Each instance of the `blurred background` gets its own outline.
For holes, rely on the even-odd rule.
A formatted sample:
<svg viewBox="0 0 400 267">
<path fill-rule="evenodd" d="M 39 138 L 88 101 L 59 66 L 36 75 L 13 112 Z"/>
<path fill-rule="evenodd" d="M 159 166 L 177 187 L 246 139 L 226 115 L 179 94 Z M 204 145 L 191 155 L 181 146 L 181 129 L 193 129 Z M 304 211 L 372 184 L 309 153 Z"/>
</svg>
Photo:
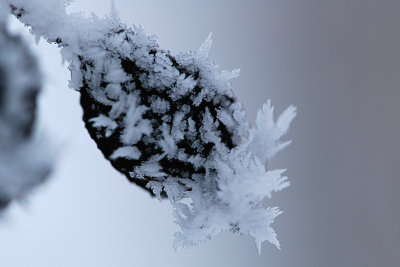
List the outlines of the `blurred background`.
<svg viewBox="0 0 400 267">
<path fill-rule="evenodd" d="M 147 193 L 131 184 L 106 161 L 84 129 L 78 93 L 68 88 L 69 74 L 55 46 L 41 40 L 38 47 L 17 22 L 13 22 L 13 29 L 24 33 L 39 57 L 46 79 L 46 85 L 41 95 L 38 132 L 46 135 L 57 151 L 57 165 L 50 181 L 31 195 L 26 203 L 12 205 L 0 227 L 0 266 L 192 266 L 196 267 L 303 266 L 400 266 L 400 140 L 399 102 L 400 98 L 400 1 L 348 0 L 325 1 L 215 0 L 190 1 L 184 0 L 116 0 L 116 6 L 122 20 L 129 25 L 140 24 L 151 34 L 157 35 L 160 46 L 174 53 L 197 49 L 209 33 L 213 32 L 213 46 L 210 57 L 224 69 L 241 68 L 241 76 L 233 82 L 235 94 L 244 105 L 250 121 L 254 121 L 258 108 L 270 98 L 278 115 L 290 104 L 298 106 L 298 115 L 285 139 L 293 139 L 293 144 L 278 155 L 270 164 L 269 168 L 286 168 L 292 185 L 264 203 L 269 206 L 278 206 L 285 212 L 273 223 L 283 250 L 265 243 L 259 256 L 252 238 L 223 233 L 193 249 L 175 252 L 172 247 L 174 227 L 170 204 L 150 198 Z M 106 0 L 77 0 L 68 8 L 72 12 L 93 12 L 101 16 L 109 12 L 110 2 Z"/>
</svg>

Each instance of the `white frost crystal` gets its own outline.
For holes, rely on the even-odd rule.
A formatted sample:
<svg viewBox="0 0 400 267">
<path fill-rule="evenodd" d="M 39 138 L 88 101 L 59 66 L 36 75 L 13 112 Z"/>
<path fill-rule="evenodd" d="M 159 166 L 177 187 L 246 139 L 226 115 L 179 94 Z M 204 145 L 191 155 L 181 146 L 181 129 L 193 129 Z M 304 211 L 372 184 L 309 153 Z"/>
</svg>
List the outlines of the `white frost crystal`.
<svg viewBox="0 0 400 267">
<path fill-rule="evenodd" d="M 275 233 L 270 226 L 276 216 L 282 213 L 276 208 L 263 208 L 261 202 L 266 198 L 271 197 L 271 193 L 281 190 L 289 185 L 286 177 L 282 176 L 284 170 L 266 170 L 266 161 L 290 143 L 278 141 L 287 131 L 296 111 L 294 107 L 290 107 L 275 121 L 269 100 L 259 111 L 254 128 L 250 128 L 245 118 L 244 110 L 233 94 L 230 80 L 238 76 L 239 71 L 222 71 L 208 59 L 211 42 L 211 34 L 199 50 L 174 56 L 158 47 L 154 36 L 148 36 L 141 27 L 129 28 L 119 21 L 114 10 L 110 18 L 100 19 L 93 17 L 86 19 L 77 15 L 68 15 L 65 10 L 65 3 L 58 0 L 36 1 L 8 0 L 13 6 L 13 12 L 25 23 L 32 26 L 32 32 L 38 36 L 59 44 L 65 60 L 69 61 L 72 74 L 70 86 L 81 92 L 81 99 L 86 127 L 99 148 L 114 167 L 126 175 L 128 179 L 146 189 L 159 198 L 168 197 L 174 208 L 174 212 L 180 231 L 176 234 L 175 247 L 192 247 L 224 230 L 253 236 L 260 251 L 262 241 L 268 241 L 280 247 Z"/>
</svg>

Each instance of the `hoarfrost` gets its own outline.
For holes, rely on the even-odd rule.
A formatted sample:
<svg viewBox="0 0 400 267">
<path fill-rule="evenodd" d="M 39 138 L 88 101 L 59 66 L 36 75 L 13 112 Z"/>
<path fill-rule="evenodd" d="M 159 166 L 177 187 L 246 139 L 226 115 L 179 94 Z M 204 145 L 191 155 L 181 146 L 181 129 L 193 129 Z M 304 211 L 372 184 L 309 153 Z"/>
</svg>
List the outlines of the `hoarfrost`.
<svg viewBox="0 0 400 267">
<path fill-rule="evenodd" d="M 279 191 L 290 185 L 282 170 L 266 170 L 266 163 L 279 151 L 291 143 L 278 141 L 286 132 L 297 111 L 291 106 L 275 122 L 270 100 L 260 109 L 253 129 L 247 123 L 244 110 L 233 94 L 230 80 L 239 75 L 239 70 L 222 71 L 208 59 L 212 41 L 210 35 L 197 51 L 192 51 L 174 56 L 158 47 L 155 36 L 148 36 L 142 27 L 129 28 L 119 21 L 114 7 L 110 17 L 105 19 L 95 17 L 85 18 L 76 14 L 68 14 L 65 10 L 66 2 L 59 0 L 36 1 L 12 0 L 2 0 L 12 5 L 14 14 L 31 27 L 33 32 L 38 38 L 42 37 L 61 46 L 64 59 L 69 62 L 72 75 L 70 86 L 80 92 L 86 127 L 107 159 L 131 181 L 148 190 L 159 198 L 167 196 L 174 208 L 176 223 L 181 227 L 176 236 L 174 247 L 192 247 L 225 230 L 253 236 L 260 251 L 262 241 L 268 241 L 279 247 L 275 232 L 270 226 L 281 211 L 277 208 L 264 208 L 261 202 L 273 192 Z"/>
<path fill-rule="evenodd" d="M 131 159 L 136 159 L 140 158 L 141 153 L 140 152 L 136 147 L 130 146 L 126 146 L 128 147 L 121 147 L 114 151 L 110 157 L 112 159 L 122 158 Z"/>
</svg>

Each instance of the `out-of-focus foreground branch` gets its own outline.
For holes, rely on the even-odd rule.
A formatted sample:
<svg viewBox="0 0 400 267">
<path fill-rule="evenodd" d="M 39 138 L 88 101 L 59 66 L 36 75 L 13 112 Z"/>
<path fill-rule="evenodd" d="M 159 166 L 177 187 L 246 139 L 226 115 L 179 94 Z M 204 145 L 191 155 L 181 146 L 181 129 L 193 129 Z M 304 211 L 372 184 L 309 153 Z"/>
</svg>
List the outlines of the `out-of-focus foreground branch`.
<svg viewBox="0 0 400 267">
<path fill-rule="evenodd" d="M 47 143 L 43 140 L 34 136 L 34 126 L 36 114 L 37 96 L 41 87 L 41 75 L 35 58 L 32 54 L 28 47 L 20 37 L 14 36 L 8 32 L 5 19 L 0 20 L 0 212 L 13 200 L 23 198 L 35 187 L 46 179 L 51 169 L 51 161 L 48 155 Z"/>
</svg>

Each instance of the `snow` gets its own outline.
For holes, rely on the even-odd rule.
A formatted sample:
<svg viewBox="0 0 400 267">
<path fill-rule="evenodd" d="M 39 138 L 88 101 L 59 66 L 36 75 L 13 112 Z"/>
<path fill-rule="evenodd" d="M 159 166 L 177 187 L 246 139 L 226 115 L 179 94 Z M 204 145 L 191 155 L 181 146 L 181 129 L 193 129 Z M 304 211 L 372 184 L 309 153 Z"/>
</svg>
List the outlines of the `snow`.
<svg viewBox="0 0 400 267">
<path fill-rule="evenodd" d="M 71 78 L 70 87 L 81 92 L 81 102 L 84 112 L 84 120 L 89 133 L 105 156 L 120 171 L 132 178 L 146 181 L 146 190 L 151 190 L 159 199 L 165 193 L 173 206 L 176 222 L 180 228 L 174 244 L 175 248 L 192 247 L 223 231 L 229 231 L 239 234 L 248 234 L 254 238 L 259 250 L 262 242 L 267 241 L 279 247 L 275 232 L 270 226 L 281 211 L 275 207 L 262 207 L 262 200 L 271 197 L 271 193 L 279 191 L 290 185 L 282 170 L 268 170 L 265 165 L 276 153 L 291 143 L 279 141 L 286 132 L 297 111 L 292 105 L 275 121 L 270 100 L 260 109 L 254 127 L 250 128 L 242 105 L 235 99 L 230 80 L 239 76 L 239 70 L 223 71 L 208 58 L 212 42 L 211 33 L 198 50 L 174 55 L 159 48 L 155 36 L 148 36 L 142 27 L 129 28 L 119 20 L 114 6 L 109 18 L 101 19 L 94 16 L 86 18 L 78 14 L 67 14 L 65 7 L 67 3 L 60 0 L 32 1 L 16 0 L 1 0 L 1 3 L 10 3 L 18 9 L 23 9 L 21 21 L 31 26 L 33 34 L 38 38 L 44 38 L 61 46 L 64 60 L 70 63 Z"/>
</svg>

